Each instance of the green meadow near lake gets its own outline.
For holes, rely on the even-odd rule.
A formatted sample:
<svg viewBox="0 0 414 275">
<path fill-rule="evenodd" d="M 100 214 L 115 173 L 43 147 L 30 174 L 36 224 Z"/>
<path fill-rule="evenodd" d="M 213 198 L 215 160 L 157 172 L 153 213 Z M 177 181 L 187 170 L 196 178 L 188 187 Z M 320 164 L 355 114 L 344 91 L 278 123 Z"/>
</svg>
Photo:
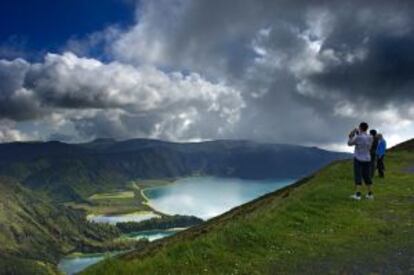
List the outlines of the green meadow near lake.
<svg viewBox="0 0 414 275">
<path fill-rule="evenodd" d="M 270 192 L 291 184 L 294 180 L 245 180 L 232 178 L 206 177 L 187 177 L 170 182 L 158 181 L 134 182 L 129 186 L 134 190 L 120 190 L 111 192 L 94 194 L 88 198 L 95 206 L 115 207 L 119 205 L 135 205 L 132 200 L 141 201 L 145 210 L 147 206 L 151 211 L 146 210 L 124 213 L 117 213 L 113 211 L 109 214 L 87 214 L 87 220 L 94 223 L 103 223 L 115 225 L 120 229 L 128 231 L 118 239 L 124 242 L 130 240 L 141 240 L 145 239 L 151 242 L 160 239 L 171 236 L 185 229 L 175 227 L 179 222 L 176 214 L 187 215 L 188 219 L 199 217 L 205 219 L 211 218 L 227 211 L 232 208 Z M 74 257 L 70 255 L 62 259 L 59 264 L 60 269 L 68 274 L 79 271 L 104 259 L 104 254 L 84 254 L 80 257 Z M 158 228 L 150 230 L 134 229 L 141 227 L 141 222 L 155 218 L 161 220 L 153 226 L 161 226 L 163 216 L 169 227 L 164 229 Z M 130 222 L 136 223 L 130 226 Z"/>
<path fill-rule="evenodd" d="M 93 201 L 101 200 L 105 200 L 110 199 L 110 200 L 119 199 L 127 199 L 134 198 L 135 196 L 133 191 L 117 191 L 119 192 L 101 193 L 95 194 L 88 198 Z"/>
<path fill-rule="evenodd" d="M 86 211 L 89 218 L 93 220 L 94 217 L 125 215 L 131 215 L 133 212 L 136 216 L 140 214 L 146 215 L 150 218 L 154 216 L 159 216 L 163 213 L 158 213 L 151 208 L 148 204 L 147 198 L 141 194 L 145 188 L 161 186 L 167 185 L 173 183 L 172 179 L 161 180 L 140 180 L 132 181 L 129 183 L 122 189 L 109 190 L 106 192 L 97 193 L 93 194 L 87 198 L 87 203 L 83 202 L 69 202 L 64 205 L 77 209 L 81 209 Z M 148 215 L 148 214 L 154 213 L 152 215 Z"/>
<path fill-rule="evenodd" d="M 142 250 L 130 252 L 118 257 L 109 259 L 87 269 L 82 274 L 257 274 L 298 274 L 302 273 L 321 274 L 407 274 L 414 273 L 414 176 L 413 172 L 414 158 L 413 146 L 390 152 L 387 157 L 387 173 L 385 179 L 375 178 L 375 200 L 352 201 L 349 197 L 353 190 L 352 161 L 342 161 L 336 162 L 291 186 L 264 196 L 213 219 L 198 227 L 187 230 L 167 239 L 150 245 Z"/>
</svg>

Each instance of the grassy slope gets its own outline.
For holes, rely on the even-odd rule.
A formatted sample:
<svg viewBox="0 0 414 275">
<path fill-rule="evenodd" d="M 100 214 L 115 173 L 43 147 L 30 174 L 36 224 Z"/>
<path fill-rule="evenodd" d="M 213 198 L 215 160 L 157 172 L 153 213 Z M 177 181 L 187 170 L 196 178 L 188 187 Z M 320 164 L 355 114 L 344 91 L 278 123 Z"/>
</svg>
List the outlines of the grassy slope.
<svg viewBox="0 0 414 275">
<path fill-rule="evenodd" d="M 73 202 L 64 203 L 65 205 L 71 208 L 84 210 L 89 214 L 104 214 L 109 215 L 133 213 L 140 211 L 152 211 L 162 215 L 164 215 L 154 210 L 148 205 L 147 198 L 145 198 L 141 192 L 144 189 L 169 184 L 173 182 L 173 179 L 161 179 L 157 180 L 142 180 L 132 181 L 123 188 L 114 189 L 113 187 L 108 190 L 112 192 L 100 193 L 96 193 L 91 196 L 81 203 Z"/>
<path fill-rule="evenodd" d="M 231 211 L 204 224 L 171 237 L 151 244 L 144 250 L 132 252 L 124 256 L 108 260 L 86 270 L 84 274 L 211 274 L 316 273 L 356 273 L 365 274 L 370 272 L 391 273 L 414 273 L 414 174 L 407 173 L 405 167 L 414 166 L 414 156 L 413 152 L 395 151 L 387 155 L 387 176 L 385 180 L 375 179 L 375 201 L 350 201 L 349 196 L 352 192 L 352 165 L 350 161 L 337 162 L 318 172 L 314 176 L 299 183 L 293 188 L 285 189 L 265 196 Z"/>
<path fill-rule="evenodd" d="M 40 270 L 46 273 L 53 270 L 54 266 L 62 255 L 73 250 L 79 250 L 92 248 L 103 249 L 112 244 L 106 242 L 118 236 L 120 232 L 115 228 L 104 225 L 92 225 L 83 218 L 83 214 L 63 207 L 53 206 L 42 196 L 23 187 L 13 179 L 0 176 L 0 274 L 29 274 L 24 270 L 31 270 L 33 274 L 41 273 Z"/>
</svg>

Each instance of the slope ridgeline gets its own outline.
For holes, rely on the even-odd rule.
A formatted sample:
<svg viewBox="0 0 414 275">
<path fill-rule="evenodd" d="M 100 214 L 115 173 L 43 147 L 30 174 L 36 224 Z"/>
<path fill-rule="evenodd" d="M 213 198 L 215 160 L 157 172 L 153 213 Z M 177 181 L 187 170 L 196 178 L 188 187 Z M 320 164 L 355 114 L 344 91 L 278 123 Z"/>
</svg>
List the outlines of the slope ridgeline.
<svg viewBox="0 0 414 275">
<path fill-rule="evenodd" d="M 388 153 L 386 162 L 387 172 L 385 179 L 375 179 L 375 200 L 352 201 L 349 197 L 353 189 L 352 162 L 347 160 L 335 162 L 309 177 L 302 180 L 291 186 L 267 195 L 232 210 L 203 224 L 168 238 L 149 244 L 145 249 L 134 251 L 98 264 L 87 269 L 83 274 L 260 274 L 299 274 L 303 273 L 320 274 L 412 274 L 414 264 L 414 175 L 409 167 L 414 167 L 414 142 L 410 141 Z"/>
</svg>

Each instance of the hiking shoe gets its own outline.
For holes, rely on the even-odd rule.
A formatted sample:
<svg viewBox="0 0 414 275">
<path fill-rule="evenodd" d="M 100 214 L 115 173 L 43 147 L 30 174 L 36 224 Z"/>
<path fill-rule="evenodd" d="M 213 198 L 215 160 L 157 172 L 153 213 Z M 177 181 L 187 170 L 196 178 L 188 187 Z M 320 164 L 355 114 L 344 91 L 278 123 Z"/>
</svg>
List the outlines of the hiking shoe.
<svg viewBox="0 0 414 275">
<path fill-rule="evenodd" d="M 371 194 L 372 195 L 368 194 L 364 197 L 369 200 L 374 200 L 374 196 Z"/>
<path fill-rule="evenodd" d="M 358 195 L 354 194 L 350 196 L 351 199 L 358 200 L 358 201 L 361 200 L 361 196 L 356 196 Z"/>
</svg>

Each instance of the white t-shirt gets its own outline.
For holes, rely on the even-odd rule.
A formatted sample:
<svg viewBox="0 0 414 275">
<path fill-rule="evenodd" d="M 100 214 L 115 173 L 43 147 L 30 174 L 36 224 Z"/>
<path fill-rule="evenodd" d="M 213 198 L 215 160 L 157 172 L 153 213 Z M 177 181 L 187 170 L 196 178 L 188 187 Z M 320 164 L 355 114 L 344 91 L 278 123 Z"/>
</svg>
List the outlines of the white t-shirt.
<svg viewBox="0 0 414 275">
<path fill-rule="evenodd" d="M 348 145 L 351 146 L 355 146 L 354 152 L 354 156 L 357 160 L 361 161 L 365 161 L 367 162 L 371 161 L 370 150 L 373 141 L 373 137 L 365 132 L 363 132 L 357 135 L 356 135 L 348 140 Z"/>
</svg>

